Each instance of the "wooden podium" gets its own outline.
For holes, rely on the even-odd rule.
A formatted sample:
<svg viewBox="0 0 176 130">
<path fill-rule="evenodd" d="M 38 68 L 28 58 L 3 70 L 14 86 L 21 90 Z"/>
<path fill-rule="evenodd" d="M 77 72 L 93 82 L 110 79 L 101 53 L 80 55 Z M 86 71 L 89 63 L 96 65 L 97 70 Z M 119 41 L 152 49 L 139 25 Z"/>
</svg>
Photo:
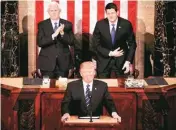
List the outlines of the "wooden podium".
<svg viewBox="0 0 176 130">
<path fill-rule="evenodd" d="M 71 116 L 71 118 L 63 123 L 63 127 L 62 130 L 86 130 L 84 129 L 89 130 L 117 130 L 120 125 L 118 121 L 117 123 L 117 120 L 112 118 L 113 117 L 105 116 L 100 116 L 100 119 L 93 119 L 93 122 L 90 122 L 90 119 L 80 119 L 76 116 Z"/>
<path fill-rule="evenodd" d="M 131 88 L 131 89 L 116 87 L 118 86 L 109 86 L 108 89 L 114 101 L 119 114 L 123 120 L 120 125 L 115 122 L 108 117 L 102 117 L 98 120 L 96 120 L 92 123 L 85 119 L 77 119 L 77 117 L 73 117 L 69 120 L 63 124 L 61 121 L 61 104 L 65 91 L 65 89 L 58 87 L 43 88 L 39 86 L 35 85 L 25 86 L 22 85 L 22 78 L 19 83 L 17 78 L 9 78 L 1 79 L 0 77 L 1 85 L 1 130 L 32 130 L 30 129 L 38 130 L 53 130 L 72 129 L 80 130 L 84 128 L 93 130 L 97 129 L 106 130 L 146 130 L 144 129 L 153 130 L 157 130 L 163 128 L 167 128 L 167 130 L 174 130 L 176 127 L 175 121 L 176 117 L 176 78 L 171 78 L 172 82 L 170 82 L 168 86 L 149 85 L 143 89 Z M 103 111 L 103 115 L 109 115 L 105 109 Z M 169 107 L 165 106 L 169 105 Z"/>
</svg>

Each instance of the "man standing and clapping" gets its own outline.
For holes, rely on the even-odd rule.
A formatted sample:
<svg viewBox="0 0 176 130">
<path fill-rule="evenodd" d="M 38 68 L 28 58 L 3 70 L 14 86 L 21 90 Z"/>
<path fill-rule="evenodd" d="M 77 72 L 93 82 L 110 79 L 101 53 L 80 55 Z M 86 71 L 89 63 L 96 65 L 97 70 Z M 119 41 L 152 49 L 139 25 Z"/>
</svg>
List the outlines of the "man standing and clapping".
<svg viewBox="0 0 176 130">
<path fill-rule="evenodd" d="M 40 69 L 42 76 L 49 76 L 49 78 L 57 78 L 61 76 L 63 77 L 67 77 L 68 75 L 69 69 L 73 66 L 73 62 L 71 56 L 70 49 L 69 51 L 69 46 L 72 46 L 74 42 L 74 35 L 72 29 L 72 23 L 66 20 L 60 18 L 60 14 L 61 10 L 59 4 L 56 2 L 51 2 L 48 7 L 48 13 L 50 17 L 50 18 L 43 21 L 38 24 L 37 43 L 40 48 L 41 46 L 41 50 L 38 57 L 38 67 L 36 68 Z"/>
</svg>

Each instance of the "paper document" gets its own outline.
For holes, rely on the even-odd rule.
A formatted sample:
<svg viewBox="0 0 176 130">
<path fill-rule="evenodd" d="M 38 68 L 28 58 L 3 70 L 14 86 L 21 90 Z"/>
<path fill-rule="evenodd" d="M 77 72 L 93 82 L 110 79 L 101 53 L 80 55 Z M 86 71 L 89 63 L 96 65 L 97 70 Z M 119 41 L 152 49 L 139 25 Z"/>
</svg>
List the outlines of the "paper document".
<svg viewBox="0 0 176 130">
<path fill-rule="evenodd" d="M 90 116 L 79 116 L 81 117 L 77 117 L 80 119 L 90 119 Z M 92 119 L 99 119 L 101 117 L 99 116 L 92 116 Z"/>
</svg>

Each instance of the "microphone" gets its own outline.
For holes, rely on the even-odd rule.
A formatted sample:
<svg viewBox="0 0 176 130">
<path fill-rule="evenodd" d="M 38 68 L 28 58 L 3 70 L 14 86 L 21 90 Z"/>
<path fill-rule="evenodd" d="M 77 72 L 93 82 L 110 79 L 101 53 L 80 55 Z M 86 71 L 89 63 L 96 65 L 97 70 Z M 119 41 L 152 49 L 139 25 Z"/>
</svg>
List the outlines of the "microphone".
<svg viewBox="0 0 176 130">
<path fill-rule="evenodd" d="M 90 105 L 89 110 L 90 117 L 90 121 L 88 122 L 93 122 L 92 117 L 92 93 L 93 92 L 89 91 L 88 95 L 90 99 L 90 103 L 89 101 Z"/>
</svg>

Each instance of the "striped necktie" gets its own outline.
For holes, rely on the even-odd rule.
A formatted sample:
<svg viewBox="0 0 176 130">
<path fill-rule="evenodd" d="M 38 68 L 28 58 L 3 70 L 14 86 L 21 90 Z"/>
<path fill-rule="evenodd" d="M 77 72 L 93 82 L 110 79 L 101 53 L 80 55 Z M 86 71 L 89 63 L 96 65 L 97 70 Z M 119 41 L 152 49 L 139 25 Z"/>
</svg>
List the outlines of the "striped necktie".
<svg viewBox="0 0 176 130">
<path fill-rule="evenodd" d="M 86 86 L 86 91 L 85 98 L 87 109 L 89 107 L 90 103 L 90 85 L 88 83 Z"/>
<path fill-rule="evenodd" d="M 58 23 L 56 22 L 53 24 L 55 25 L 54 28 L 54 33 L 56 31 L 58 27 Z"/>
</svg>

